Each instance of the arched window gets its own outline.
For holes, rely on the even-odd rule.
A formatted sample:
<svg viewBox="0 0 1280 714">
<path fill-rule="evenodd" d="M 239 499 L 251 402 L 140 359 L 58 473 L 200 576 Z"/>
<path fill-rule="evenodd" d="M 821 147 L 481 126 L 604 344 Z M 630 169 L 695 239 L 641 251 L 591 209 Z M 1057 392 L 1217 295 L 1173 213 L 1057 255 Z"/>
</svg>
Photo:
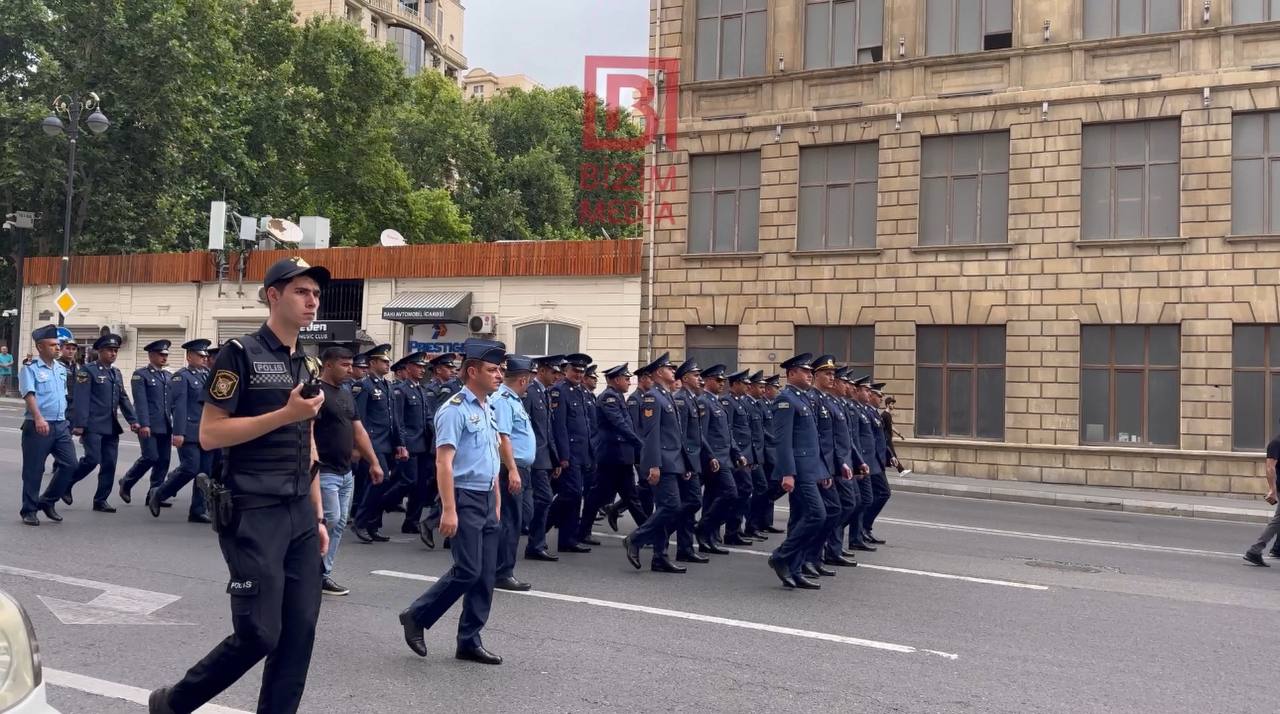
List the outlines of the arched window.
<svg viewBox="0 0 1280 714">
<path fill-rule="evenodd" d="M 580 328 L 571 325 L 551 322 L 538 322 L 517 327 L 515 334 L 515 353 L 534 356 L 575 353 L 580 351 Z"/>
</svg>

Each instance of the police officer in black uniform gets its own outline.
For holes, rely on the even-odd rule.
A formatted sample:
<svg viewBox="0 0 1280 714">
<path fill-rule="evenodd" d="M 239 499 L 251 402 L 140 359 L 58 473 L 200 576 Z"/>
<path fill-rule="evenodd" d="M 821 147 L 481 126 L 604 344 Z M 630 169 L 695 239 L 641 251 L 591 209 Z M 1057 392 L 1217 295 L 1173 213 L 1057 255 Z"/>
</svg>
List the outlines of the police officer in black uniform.
<svg viewBox="0 0 1280 714">
<path fill-rule="evenodd" d="M 325 399 L 317 384 L 319 365 L 296 345 L 299 329 L 313 322 L 322 290 L 331 277 L 327 269 L 310 266 L 299 257 L 277 261 L 266 272 L 261 296 L 271 310 L 267 322 L 257 331 L 228 342 L 220 353 L 207 389 L 199 442 L 208 448 L 228 449 L 221 482 L 230 493 L 231 508 L 224 508 L 221 489 L 215 490 L 219 542 L 230 572 L 229 586 L 234 633 L 219 644 L 174 686 L 153 690 L 148 701 L 150 714 L 191 713 L 236 682 L 265 657 L 257 711 L 290 714 L 299 710 L 311 657 L 321 595 L 322 555 L 329 545 L 315 462 L 312 422 Z"/>
<path fill-rule="evenodd" d="M 158 487 L 167 474 L 171 458 L 170 432 L 172 424 L 169 409 L 169 387 L 170 373 L 165 369 L 171 344 L 170 340 L 159 340 L 149 344 L 144 348 L 148 355 L 148 364 L 135 370 L 131 379 L 131 389 L 139 427 L 138 433 L 141 455 L 120 481 L 119 496 L 125 504 L 131 503 L 131 488 L 150 470 L 150 488 Z"/>
</svg>

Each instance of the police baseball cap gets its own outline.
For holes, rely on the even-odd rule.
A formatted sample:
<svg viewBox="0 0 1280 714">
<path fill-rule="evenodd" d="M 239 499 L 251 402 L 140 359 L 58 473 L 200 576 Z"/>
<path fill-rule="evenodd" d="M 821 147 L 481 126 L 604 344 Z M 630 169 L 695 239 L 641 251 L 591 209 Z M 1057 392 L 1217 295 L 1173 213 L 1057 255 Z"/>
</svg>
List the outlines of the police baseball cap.
<svg viewBox="0 0 1280 714">
<path fill-rule="evenodd" d="M 269 267 L 264 276 L 263 286 L 268 287 L 279 282 L 291 280 L 297 277 L 305 275 L 314 279 L 322 289 L 326 287 L 331 278 L 329 270 L 321 266 L 312 266 L 300 257 L 294 257 L 281 259 Z"/>
</svg>

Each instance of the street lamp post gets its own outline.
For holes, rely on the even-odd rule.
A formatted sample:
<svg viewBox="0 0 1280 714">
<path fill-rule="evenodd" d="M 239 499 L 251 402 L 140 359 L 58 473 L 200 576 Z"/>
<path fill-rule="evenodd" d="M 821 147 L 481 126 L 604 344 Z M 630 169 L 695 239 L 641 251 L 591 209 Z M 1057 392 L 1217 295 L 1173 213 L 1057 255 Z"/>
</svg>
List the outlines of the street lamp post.
<svg viewBox="0 0 1280 714">
<path fill-rule="evenodd" d="M 74 175 L 78 140 L 80 133 L 80 119 L 84 112 L 91 111 L 85 122 L 92 133 L 96 135 L 105 132 L 110 124 L 108 119 L 98 108 L 100 101 L 95 93 L 90 92 L 83 99 L 76 95 L 62 95 L 53 100 L 53 110 L 41 123 L 43 131 L 50 136 L 57 136 L 60 132 L 67 136 L 69 144 L 69 154 L 66 179 L 66 197 L 61 272 L 61 292 L 66 290 L 69 280 L 69 271 L 71 244 L 71 230 L 74 190 Z M 63 325 L 66 319 L 60 309 L 58 325 Z M 63 120 L 60 115 L 66 115 L 67 121 Z"/>
</svg>

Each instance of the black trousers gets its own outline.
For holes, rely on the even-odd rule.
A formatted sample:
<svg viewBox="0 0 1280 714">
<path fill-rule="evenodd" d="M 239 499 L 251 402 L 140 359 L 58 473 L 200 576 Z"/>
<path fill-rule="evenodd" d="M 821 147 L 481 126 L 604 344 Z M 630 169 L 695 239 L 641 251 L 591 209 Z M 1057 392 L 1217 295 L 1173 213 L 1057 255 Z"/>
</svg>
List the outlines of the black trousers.
<svg viewBox="0 0 1280 714">
<path fill-rule="evenodd" d="M 98 483 L 93 498 L 94 504 L 106 502 L 114 483 L 118 457 L 120 434 L 99 434 L 86 431 L 83 436 L 84 453 L 72 477 L 71 483 L 66 490 L 68 494 L 77 482 L 78 483 L 85 478 L 96 468 L 98 469 Z M 62 497 L 62 493 L 55 497 Z"/>
<path fill-rule="evenodd" d="M 500 467 L 499 479 L 501 492 L 500 508 L 501 516 L 499 543 L 496 570 L 496 579 L 514 578 L 514 570 L 523 519 L 523 493 L 529 490 L 530 470 L 526 468 L 518 466 L 521 483 L 521 492 L 513 496 L 509 491 L 509 470 L 504 465 Z"/>
<path fill-rule="evenodd" d="M 708 470 L 703 473 L 704 493 L 702 503 L 702 519 L 698 524 L 697 535 L 706 540 L 716 542 L 720 541 L 719 530 L 731 519 L 738 497 L 738 493 L 734 476 L 729 462 L 721 462 L 720 470 L 713 472 Z"/>
<path fill-rule="evenodd" d="M 152 436 L 144 438 L 139 436 L 141 455 L 121 479 L 121 486 L 128 491 L 150 470 L 149 488 L 156 488 L 161 484 L 167 475 L 171 459 L 172 448 L 171 437 L 168 433 L 153 433 Z"/>
<path fill-rule="evenodd" d="M 493 490 L 477 491 L 455 488 L 455 501 L 458 520 L 458 532 L 452 537 L 450 551 L 454 564 L 446 574 L 409 606 L 415 624 L 430 629 L 459 598 L 464 599 L 456 640 L 459 647 L 476 647 L 482 644 L 480 634 L 490 613 L 495 580 L 500 536 Z"/>
<path fill-rule="evenodd" d="M 21 427 L 21 446 L 23 462 L 21 471 L 22 485 L 21 514 L 34 513 L 43 505 L 55 502 L 70 484 L 76 467 L 76 455 L 68 421 L 49 421 L 49 433 L 44 436 L 38 435 L 33 420 L 27 419 Z M 50 454 L 55 458 L 55 473 L 42 497 L 39 492 L 45 468 Z"/>
<path fill-rule="evenodd" d="M 172 688 L 170 708 L 183 713 L 194 711 L 232 685 L 261 660 L 266 658 L 257 711 L 275 714 L 291 714 L 298 711 L 308 673 L 320 605 L 322 566 L 319 544 L 316 506 L 306 496 L 276 505 L 240 510 L 240 522 L 235 534 L 219 534 L 219 542 L 230 573 L 229 590 L 234 633 L 219 644 Z"/>
<path fill-rule="evenodd" d="M 646 517 L 637 494 L 635 467 L 631 465 L 619 464 L 600 464 L 598 468 L 595 486 L 587 495 L 584 513 L 594 514 L 602 507 L 612 504 L 615 494 L 621 498 L 619 509 L 626 509 L 637 525 L 642 524 Z M 594 521 L 584 518 L 580 524 L 579 541 L 590 536 Z"/>
<path fill-rule="evenodd" d="M 640 546 L 650 546 L 654 548 L 653 563 L 667 562 L 670 533 L 675 529 L 681 514 L 681 495 L 679 483 L 683 481 L 683 474 L 665 472 L 660 475 L 659 484 L 653 485 L 649 489 L 653 499 L 654 507 L 653 513 L 632 532 L 631 537 L 634 543 Z M 647 484 L 647 473 L 643 476 Z"/>
<path fill-rule="evenodd" d="M 877 474 L 873 473 L 868 479 L 870 481 L 873 494 L 871 503 L 863 513 L 864 530 L 868 533 L 872 532 L 875 520 L 887 503 L 892 494 L 886 474 L 882 472 Z"/>
<path fill-rule="evenodd" d="M 382 526 L 382 518 L 385 495 L 392 486 L 395 475 L 392 470 L 393 458 L 393 454 L 383 453 L 375 453 L 385 476 L 381 484 L 368 483 L 362 497 L 355 501 L 354 512 L 354 523 L 356 527 L 374 530 L 379 530 Z M 368 465 L 362 461 L 361 468 L 366 478 L 368 477 Z"/>
<path fill-rule="evenodd" d="M 695 541 L 694 536 L 696 520 L 696 516 L 701 507 L 702 482 L 698 475 L 694 474 L 687 479 L 681 478 L 678 483 L 680 502 L 680 512 L 676 522 L 677 554 L 685 554 L 694 552 Z"/>
</svg>

